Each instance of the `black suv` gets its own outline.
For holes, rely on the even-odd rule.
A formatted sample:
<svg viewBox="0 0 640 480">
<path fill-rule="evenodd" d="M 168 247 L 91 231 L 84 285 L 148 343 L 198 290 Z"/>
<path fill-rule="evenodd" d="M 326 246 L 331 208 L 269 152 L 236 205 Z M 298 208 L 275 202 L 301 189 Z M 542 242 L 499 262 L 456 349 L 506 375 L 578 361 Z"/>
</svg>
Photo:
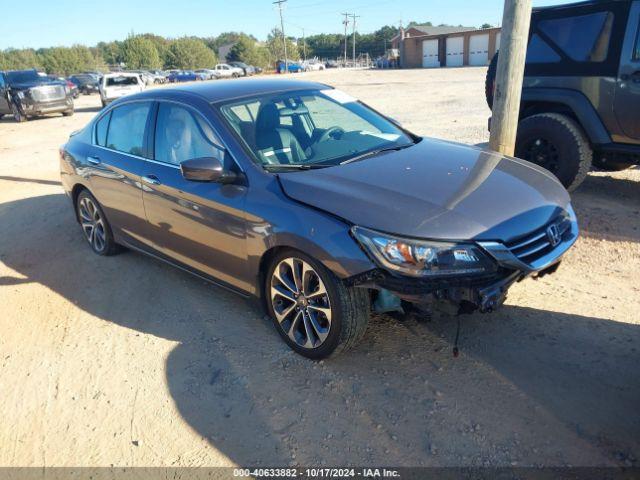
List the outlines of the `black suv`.
<svg viewBox="0 0 640 480">
<path fill-rule="evenodd" d="M 555 174 L 568 189 L 574 189 L 582 182 L 592 165 L 608 170 L 620 170 L 640 162 L 640 0 L 601 0 L 534 9 L 531 22 L 515 155 L 543 166 Z M 487 101 L 492 107 L 497 61 L 497 53 L 488 70 L 486 84 Z"/>
<path fill-rule="evenodd" d="M 71 92 L 65 82 L 52 79 L 48 77 L 39 75 L 36 70 L 14 71 L 0 72 L 0 117 L 6 114 L 11 114 L 17 122 L 23 122 L 32 116 L 38 116 L 43 114 L 60 112 L 66 117 L 74 114 L 74 105 Z"/>
</svg>

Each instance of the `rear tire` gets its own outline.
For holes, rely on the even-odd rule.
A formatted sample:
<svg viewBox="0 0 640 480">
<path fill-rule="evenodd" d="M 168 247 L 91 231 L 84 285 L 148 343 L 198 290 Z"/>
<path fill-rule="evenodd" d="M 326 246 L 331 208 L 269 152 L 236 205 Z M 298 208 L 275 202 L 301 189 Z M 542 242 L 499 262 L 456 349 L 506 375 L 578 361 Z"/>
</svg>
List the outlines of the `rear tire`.
<svg viewBox="0 0 640 480">
<path fill-rule="evenodd" d="M 495 81 L 497 70 L 498 52 L 496 52 L 489 65 L 486 76 L 485 83 L 485 94 L 487 103 L 490 109 L 492 109 L 494 94 Z"/>
<path fill-rule="evenodd" d="M 62 115 L 66 117 L 73 116 L 74 114 L 74 110 L 72 109 L 70 110 L 64 111 L 63 110 Z"/>
<path fill-rule="evenodd" d="M 370 312 L 370 296 L 367 290 L 346 286 L 330 271 L 319 262 L 299 251 L 289 249 L 281 252 L 274 257 L 265 276 L 264 291 L 267 308 L 277 331 L 283 339 L 295 352 L 312 359 L 321 359 L 348 350 L 358 343 L 364 334 L 369 320 Z M 298 275 L 299 282 L 294 281 L 294 268 Z"/>
<path fill-rule="evenodd" d="M 515 155 L 545 168 L 555 175 L 568 191 L 572 191 L 584 180 L 591 168 L 593 155 L 588 139 L 580 126 L 572 119 L 564 115 L 555 113 L 542 113 L 523 119 L 518 126 Z"/>
<path fill-rule="evenodd" d="M 110 256 L 118 253 L 122 250 L 119 245 L 115 243 L 111 227 L 99 203 L 88 190 L 83 190 L 78 196 L 76 202 L 76 215 L 83 231 L 85 237 L 94 253 L 103 256 Z"/>
</svg>

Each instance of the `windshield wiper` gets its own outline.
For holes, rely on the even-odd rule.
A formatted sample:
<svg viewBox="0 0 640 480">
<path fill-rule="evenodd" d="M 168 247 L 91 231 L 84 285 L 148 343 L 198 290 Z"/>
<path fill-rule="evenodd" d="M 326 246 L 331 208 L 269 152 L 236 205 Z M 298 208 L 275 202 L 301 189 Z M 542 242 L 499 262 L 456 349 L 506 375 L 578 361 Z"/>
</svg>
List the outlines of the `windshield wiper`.
<svg viewBox="0 0 640 480">
<path fill-rule="evenodd" d="M 410 144 L 399 145 L 376 149 L 366 152 L 351 158 L 344 161 L 340 162 L 340 165 L 348 164 L 365 159 L 371 157 L 379 155 L 386 152 L 393 151 L 397 151 L 414 145 L 416 143 L 408 143 Z"/>
<path fill-rule="evenodd" d="M 308 164 L 266 164 L 262 165 L 264 169 L 268 171 L 279 170 L 307 170 L 324 168 L 334 166 L 336 165 L 328 164 L 310 163 Z"/>
</svg>

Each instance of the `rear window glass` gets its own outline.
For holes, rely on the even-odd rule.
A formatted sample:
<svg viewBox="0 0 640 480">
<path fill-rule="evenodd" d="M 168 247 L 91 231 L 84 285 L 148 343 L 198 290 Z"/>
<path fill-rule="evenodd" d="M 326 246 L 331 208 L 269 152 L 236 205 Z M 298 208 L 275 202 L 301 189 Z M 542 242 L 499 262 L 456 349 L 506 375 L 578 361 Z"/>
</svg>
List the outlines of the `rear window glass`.
<svg viewBox="0 0 640 480">
<path fill-rule="evenodd" d="M 609 46 L 614 15 L 610 12 L 599 12 L 585 15 L 539 21 L 537 26 L 540 31 L 549 37 L 570 59 L 580 62 L 601 62 L 606 60 Z"/>
<path fill-rule="evenodd" d="M 536 34 L 532 35 L 532 36 L 528 46 L 526 60 L 527 63 L 554 63 L 560 61 L 560 55 L 553 50 L 549 45 Z"/>
<path fill-rule="evenodd" d="M 136 77 L 125 76 L 121 77 L 112 77 L 106 78 L 106 87 L 117 86 L 125 86 L 138 85 L 138 80 Z"/>
<path fill-rule="evenodd" d="M 114 150 L 138 156 L 142 156 L 144 152 L 144 135 L 147 119 L 151 105 L 148 101 L 143 103 L 132 103 L 115 108 L 112 112 L 107 135 L 107 147 Z"/>
<path fill-rule="evenodd" d="M 111 115 L 111 111 L 109 113 L 102 117 L 98 122 L 96 126 L 96 143 L 101 146 L 106 146 L 107 132 Z"/>
</svg>

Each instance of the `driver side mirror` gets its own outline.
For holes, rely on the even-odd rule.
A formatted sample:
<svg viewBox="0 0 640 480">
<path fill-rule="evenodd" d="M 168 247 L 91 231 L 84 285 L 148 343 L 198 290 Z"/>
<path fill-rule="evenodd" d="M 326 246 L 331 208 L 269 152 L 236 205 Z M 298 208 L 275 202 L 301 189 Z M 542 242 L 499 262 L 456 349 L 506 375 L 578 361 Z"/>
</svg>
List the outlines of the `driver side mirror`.
<svg viewBox="0 0 640 480">
<path fill-rule="evenodd" d="M 223 165 L 219 158 L 213 157 L 200 157 L 183 161 L 180 165 L 182 175 L 185 180 L 203 182 L 214 182 L 226 184 L 235 182 L 238 177 L 237 173 L 224 169 Z"/>
</svg>

